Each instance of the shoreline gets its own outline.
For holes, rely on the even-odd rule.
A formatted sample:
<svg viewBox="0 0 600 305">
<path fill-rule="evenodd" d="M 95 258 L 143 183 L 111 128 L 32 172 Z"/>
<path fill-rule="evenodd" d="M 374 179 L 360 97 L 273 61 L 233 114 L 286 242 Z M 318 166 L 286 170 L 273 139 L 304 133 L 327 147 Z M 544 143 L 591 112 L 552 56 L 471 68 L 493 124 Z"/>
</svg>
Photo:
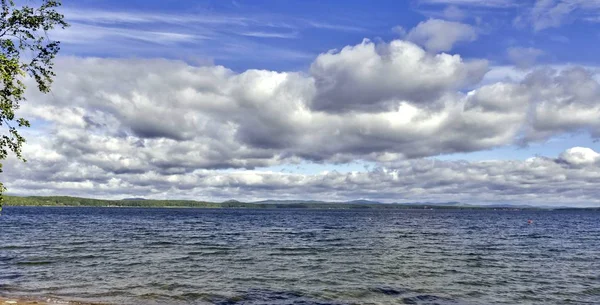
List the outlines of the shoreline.
<svg viewBox="0 0 600 305">
<path fill-rule="evenodd" d="M 54 301 L 49 299 L 43 300 L 45 299 L 38 299 L 21 297 L 15 298 L 0 296 L 0 305 L 39 305 L 62 304 L 72 304 L 74 303 L 63 301 Z"/>
<path fill-rule="evenodd" d="M 600 210 L 598 206 L 577 206 L 573 207 L 561 205 L 540 205 L 525 203 L 464 203 L 451 201 L 445 202 L 385 202 L 365 200 L 335 201 L 294 199 L 296 200 L 273 200 L 251 201 L 247 202 L 235 200 L 220 201 L 216 202 L 200 200 L 180 199 L 145 199 L 141 198 L 121 199 L 102 199 L 66 196 L 13 196 L 5 195 L 5 206 L 77 207 L 106 207 L 115 208 L 120 207 L 143 208 L 188 208 L 211 209 L 276 209 L 280 208 L 291 209 L 413 209 L 438 209 L 481 210 Z"/>
<path fill-rule="evenodd" d="M 0 305 L 55 305 L 59 304 L 66 305 L 107 305 L 102 303 L 85 303 L 77 301 L 70 301 L 64 300 L 48 297 L 28 297 L 20 296 L 18 297 L 0 296 Z"/>
<path fill-rule="evenodd" d="M 272 206 L 264 206 L 260 205 L 252 206 L 173 206 L 166 205 L 162 206 L 146 206 L 124 205 L 21 205 L 5 204 L 3 208 L 18 207 L 24 208 L 31 207 L 60 208 L 135 208 L 142 209 L 146 208 L 153 209 L 193 209 L 216 210 L 238 210 L 242 209 L 251 210 L 280 210 L 284 209 L 293 210 L 468 210 L 511 211 L 554 211 L 558 210 L 575 211 L 598 211 L 600 208 L 546 208 L 524 207 L 496 207 L 474 206 L 415 206 L 395 204 L 367 205 L 341 205 L 331 204 L 331 206 L 324 205 L 318 206 L 289 206 L 273 204 Z"/>
</svg>

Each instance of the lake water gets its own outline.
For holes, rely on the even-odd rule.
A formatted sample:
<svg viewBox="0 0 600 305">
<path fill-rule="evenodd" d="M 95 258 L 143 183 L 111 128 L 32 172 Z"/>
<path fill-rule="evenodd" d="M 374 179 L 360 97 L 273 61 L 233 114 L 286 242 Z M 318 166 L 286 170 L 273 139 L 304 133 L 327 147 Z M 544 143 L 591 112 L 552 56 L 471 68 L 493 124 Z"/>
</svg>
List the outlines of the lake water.
<svg viewBox="0 0 600 305">
<path fill-rule="evenodd" d="M 0 295 L 52 297 L 56 299 L 115 304 L 304 304 L 600 304 L 600 213 L 588 211 L 492 211 L 426 210 L 246 210 L 89 208 L 34 208 L 6 207 L 0 219 Z"/>
</svg>

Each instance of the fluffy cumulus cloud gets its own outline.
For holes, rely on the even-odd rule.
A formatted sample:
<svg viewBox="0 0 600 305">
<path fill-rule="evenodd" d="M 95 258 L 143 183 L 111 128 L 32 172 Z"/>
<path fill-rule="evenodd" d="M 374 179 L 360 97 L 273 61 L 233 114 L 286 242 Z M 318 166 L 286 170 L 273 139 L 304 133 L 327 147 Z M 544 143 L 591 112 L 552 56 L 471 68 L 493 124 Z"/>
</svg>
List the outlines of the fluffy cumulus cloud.
<svg viewBox="0 0 600 305">
<path fill-rule="evenodd" d="M 540 69 L 528 75 L 523 82 L 531 94 L 530 109 L 526 135 L 526 140 L 542 139 L 557 134 L 578 131 L 587 131 L 595 138 L 600 137 L 600 123 L 598 119 L 600 115 L 600 85 L 592 71 L 579 67 L 573 67 L 559 71 L 551 69 Z"/>
<path fill-rule="evenodd" d="M 560 160 L 570 165 L 577 166 L 586 166 L 598 163 L 600 162 L 600 154 L 589 148 L 581 147 L 573 147 L 561 153 L 559 160 Z"/>
<path fill-rule="evenodd" d="M 446 54 L 431 55 L 416 45 L 406 41 L 396 40 L 388 44 L 384 43 L 377 45 L 365 39 L 360 45 L 344 47 L 341 51 L 322 54 L 315 59 L 309 72 L 314 79 L 317 92 L 316 98 L 310 102 L 313 109 L 334 112 L 354 110 L 364 112 L 396 110 L 402 102 L 409 101 L 414 104 L 432 104 L 444 94 L 478 83 L 487 71 L 487 62 L 482 60 L 466 61 L 459 56 Z"/>
<path fill-rule="evenodd" d="M 579 149 L 567 152 L 556 159 L 487 163 L 446 162 L 417 159 L 451 153 L 478 151 L 517 143 L 525 144 L 567 133 L 586 132 L 595 137 L 600 136 L 600 88 L 593 71 L 578 67 L 535 70 L 519 81 L 480 83 L 488 69 L 486 60 L 465 60 L 458 55 L 431 53 L 411 42 L 399 40 L 379 44 L 366 40 L 359 44 L 318 55 L 307 72 L 279 72 L 263 70 L 236 72 L 221 66 L 192 66 L 180 61 L 139 59 L 59 58 L 53 93 L 48 95 L 33 94 L 18 112 L 32 119 L 35 127 L 28 131 L 27 165 L 8 159 L 3 179 L 14 193 L 52 193 L 105 196 L 166 196 L 202 198 L 239 198 L 290 197 L 349 198 L 362 197 L 407 200 L 550 200 L 540 194 L 555 194 L 554 198 L 571 198 L 570 202 L 595 202 L 592 190 L 584 188 L 598 176 L 597 154 Z M 302 162 L 343 163 L 358 160 L 376 162 L 377 170 L 346 174 L 334 172 L 314 175 L 286 174 L 261 171 L 255 168 Z"/>
<path fill-rule="evenodd" d="M 441 20 L 439 19 L 429 19 L 429 20 L 421 22 L 407 34 L 406 38 L 423 46 L 428 50 L 432 52 L 446 51 L 450 51 L 457 42 L 467 42 L 476 40 L 478 36 L 477 30 L 472 26 L 458 22 Z"/>
</svg>

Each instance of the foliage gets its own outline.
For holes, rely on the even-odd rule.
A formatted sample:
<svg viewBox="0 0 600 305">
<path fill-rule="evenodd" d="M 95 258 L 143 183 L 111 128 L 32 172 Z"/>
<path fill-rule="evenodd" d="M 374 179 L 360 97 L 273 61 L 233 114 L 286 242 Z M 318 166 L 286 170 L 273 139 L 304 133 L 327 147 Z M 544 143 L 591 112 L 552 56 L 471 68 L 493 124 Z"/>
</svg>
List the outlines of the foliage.
<svg viewBox="0 0 600 305">
<path fill-rule="evenodd" d="M 28 206 L 68 206 L 109 207 L 220 207 L 216 203 L 192 201 L 186 200 L 105 200 L 63 196 L 37 196 L 27 197 L 5 196 L 7 205 Z"/>
<path fill-rule="evenodd" d="M 24 81 L 25 77 L 30 77 L 35 81 L 40 92 L 49 93 L 54 75 L 53 69 L 53 61 L 60 48 L 60 42 L 48 39 L 47 32 L 55 28 L 64 28 L 69 25 L 64 21 L 64 16 L 55 10 L 61 5 L 60 1 L 54 0 L 42 0 L 39 7 L 21 6 L 15 4 L 14 0 L 0 0 L 0 124 L 8 129 L 7 134 L 0 135 L 0 160 L 6 159 L 11 151 L 18 158 L 25 161 L 21 154 L 21 149 L 25 140 L 18 132 L 18 127 L 29 127 L 30 123 L 26 119 L 15 116 L 15 112 L 24 100 L 26 87 Z M 5 189 L 0 182 L 0 212 L 2 204 L 2 194 Z"/>
</svg>

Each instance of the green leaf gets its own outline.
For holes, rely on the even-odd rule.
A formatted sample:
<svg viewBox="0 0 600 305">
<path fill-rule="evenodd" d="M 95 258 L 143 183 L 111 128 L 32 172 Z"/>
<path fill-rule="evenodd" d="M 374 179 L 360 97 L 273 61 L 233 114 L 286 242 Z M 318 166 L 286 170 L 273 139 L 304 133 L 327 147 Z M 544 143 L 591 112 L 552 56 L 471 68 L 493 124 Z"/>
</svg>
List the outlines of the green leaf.
<svg viewBox="0 0 600 305">
<path fill-rule="evenodd" d="M 64 28 L 69 26 L 64 19 L 64 15 L 60 14 L 56 9 L 61 6 L 61 1 L 51 0 L 42 0 L 38 7 L 32 7 L 28 5 L 16 6 L 13 0 L 0 0 L 0 126 L 4 126 L 6 133 L 0 135 L 0 160 L 6 159 L 11 152 L 18 158 L 24 161 L 21 152 L 25 139 L 19 133 L 18 128 L 29 127 L 30 123 L 26 119 L 17 117 L 15 111 L 19 109 L 20 103 L 24 102 L 26 89 L 23 80 L 27 76 L 35 80 L 38 90 L 43 93 L 50 92 L 54 75 L 54 60 L 60 49 L 60 42 L 48 39 L 47 31 L 57 28 Z M 5 190 L 4 186 L 0 182 L 0 213 L 2 207 L 3 199 L 2 195 Z"/>
</svg>

